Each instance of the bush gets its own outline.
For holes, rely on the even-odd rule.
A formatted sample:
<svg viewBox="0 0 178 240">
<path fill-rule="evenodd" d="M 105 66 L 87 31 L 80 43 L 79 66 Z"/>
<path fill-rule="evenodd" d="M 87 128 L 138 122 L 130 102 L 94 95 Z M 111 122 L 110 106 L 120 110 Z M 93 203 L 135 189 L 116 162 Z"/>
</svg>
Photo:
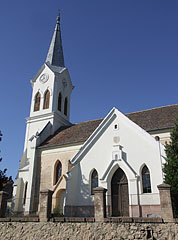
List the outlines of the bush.
<svg viewBox="0 0 178 240">
<path fill-rule="evenodd" d="M 173 209 L 174 217 L 177 217 L 178 215 L 178 119 L 177 119 L 174 127 L 171 133 L 171 140 L 170 144 L 166 144 L 166 153 L 167 157 L 166 162 L 164 165 L 163 172 L 164 170 L 165 176 L 165 183 L 170 184 L 171 186 L 171 194 Z"/>
</svg>

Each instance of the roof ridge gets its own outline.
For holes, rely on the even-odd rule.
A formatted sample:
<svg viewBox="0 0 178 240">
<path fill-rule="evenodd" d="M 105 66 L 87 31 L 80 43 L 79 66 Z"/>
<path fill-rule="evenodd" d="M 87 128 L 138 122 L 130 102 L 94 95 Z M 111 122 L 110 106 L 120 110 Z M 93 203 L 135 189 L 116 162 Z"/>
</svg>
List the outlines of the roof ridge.
<svg viewBox="0 0 178 240">
<path fill-rule="evenodd" d="M 84 121 L 72 124 L 74 125 L 88 122 L 100 120 L 103 120 L 105 118 L 98 118 L 100 119 L 96 119 Z"/>
<path fill-rule="evenodd" d="M 168 107 L 178 105 L 178 104 L 171 104 L 169 105 L 157 107 L 152 108 L 138 111 L 127 113 L 124 114 L 127 115 L 135 113 L 143 112 L 152 110 L 157 109 Z"/>
<path fill-rule="evenodd" d="M 157 109 L 163 108 L 167 107 L 174 106 L 178 105 L 178 104 L 171 104 L 167 105 L 158 107 L 151 108 L 149 109 L 141 110 L 133 112 L 128 113 L 124 113 L 124 115 L 129 115 L 135 113 L 143 112 L 152 110 Z M 95 121 L 99 120 L 103 120 L 105 118 L 100 118 L 96 119 L 88 120 L 80 122 L 75 122 L 77 123 L 71 124 L 74 125 L 84 123 Z"/>
</svg>

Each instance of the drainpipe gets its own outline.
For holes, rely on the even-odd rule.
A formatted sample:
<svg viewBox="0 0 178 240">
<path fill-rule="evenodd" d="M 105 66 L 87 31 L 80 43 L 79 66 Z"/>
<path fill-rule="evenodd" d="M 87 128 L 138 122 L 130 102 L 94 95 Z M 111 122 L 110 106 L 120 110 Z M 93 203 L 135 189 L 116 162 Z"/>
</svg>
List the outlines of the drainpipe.
<svg viewBox="0 0 178 240">
<path fill-rule="evenodd" d="M 162 178 L 164 182 L 163 173 L 163 166 L 161 152 L 160 139 L 160 137 L 159 136 L 155 136 L 155 140 L 158 142 L 159 150 L 160 161 L 161 165 L 162 173 Z"/>
<path fill-rule="evenodd" d="M 139 212 L 139 217 L 142 217 L 142 210 L 140 202 L 140 197 L 139 186 L 140 176 L 136 175 L 135 176 L 137 180 L 137 197 Z"/>
</svg>

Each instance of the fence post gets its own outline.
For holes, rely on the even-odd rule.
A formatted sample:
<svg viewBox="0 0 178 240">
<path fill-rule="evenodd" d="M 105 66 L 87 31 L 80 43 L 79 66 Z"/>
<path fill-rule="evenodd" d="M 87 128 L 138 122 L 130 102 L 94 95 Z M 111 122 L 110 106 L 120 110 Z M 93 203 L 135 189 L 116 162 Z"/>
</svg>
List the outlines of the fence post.
<svg viewBox="0 0 178 240">
<path fill-rule="evenodd" d="M 96 222 L 100 221 L 104 221 L 104 219 L 106 216 L 106 191 L 108 190 L 102 187 L 98 187 L 94 189 L 94 214 L 95 220 Z"/>
<path fill-rule="evenodd" d="M 164 184 L 161 184 L 157 186 L 159 190 L 160 196 L 161 213 L 163 219 L 167 221 L 168 221 L 173 219 L 173 214 L 171 198 L 170 190 L 171 186 L 167 184 L 163 183 Z"/>
<path fill-rule="evenodd" d="M 46 189 L 48 190 L 44 190 L 40 191 L 40 205 L 39 218 L 41 222 L 47 222 L 49 219 L 51 215 L 52 198 L 53 191 Z"/>
<path fill-rule="evenodd" d="M 6 210 L 7 206 L 8 195 L 10 195 L 8 193 L 4 191 L 0 191 L 0 217 L 5 217 Z"/>
</svg>

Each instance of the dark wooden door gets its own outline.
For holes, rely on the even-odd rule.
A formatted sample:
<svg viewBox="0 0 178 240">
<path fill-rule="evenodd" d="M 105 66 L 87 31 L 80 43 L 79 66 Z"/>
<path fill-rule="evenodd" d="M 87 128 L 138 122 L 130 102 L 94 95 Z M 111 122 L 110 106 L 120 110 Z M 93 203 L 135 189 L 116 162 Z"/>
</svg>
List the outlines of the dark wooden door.
<svg viewBox="0 0 178 240">
<path fill-rule="evenodd" d="M 112 211 L 112 216 L 129 216 L 129 204 L 128 187 L 128 183 L 127 178 L 125 174 L 122 170 L 121 168 L 118 168 L 114 174 L 111 181 L 111 187 Z"/>
</svg>

